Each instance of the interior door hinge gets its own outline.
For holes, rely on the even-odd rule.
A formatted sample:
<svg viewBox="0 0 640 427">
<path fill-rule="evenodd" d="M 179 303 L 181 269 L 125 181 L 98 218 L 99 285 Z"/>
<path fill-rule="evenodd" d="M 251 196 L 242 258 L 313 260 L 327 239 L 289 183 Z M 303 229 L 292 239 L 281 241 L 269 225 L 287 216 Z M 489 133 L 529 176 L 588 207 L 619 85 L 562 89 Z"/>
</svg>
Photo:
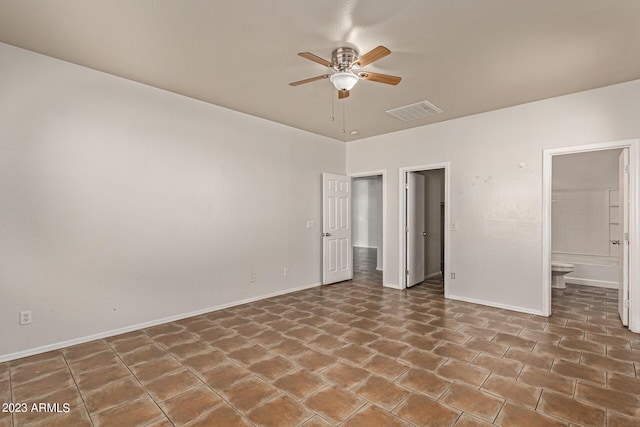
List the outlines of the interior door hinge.
<svg viewBox="0 0 640 427">
<path fill-rule="evenodd" d="M 624 300 L 623 305 L 625 309 L 628 309 L 629 305 L 629 301 L 628 300 Z"/>
<path fill-rule="evenodd" d="M 408 277 L 409 273 L 409 270 L 406 270 L 406 274 Z"/>
<path fill-rule="evenodd" d="M 630 170 L 629 165 L 625 165 L 624 167 L 624 171 L 625 173 L 629 173 Z"/>
<path fill-rule="evenodd" d="M 630 233 L 626 232 L 624 234 L 624 240 L 628 242 L 629 240 L 629 234 Z"/>
</svg>

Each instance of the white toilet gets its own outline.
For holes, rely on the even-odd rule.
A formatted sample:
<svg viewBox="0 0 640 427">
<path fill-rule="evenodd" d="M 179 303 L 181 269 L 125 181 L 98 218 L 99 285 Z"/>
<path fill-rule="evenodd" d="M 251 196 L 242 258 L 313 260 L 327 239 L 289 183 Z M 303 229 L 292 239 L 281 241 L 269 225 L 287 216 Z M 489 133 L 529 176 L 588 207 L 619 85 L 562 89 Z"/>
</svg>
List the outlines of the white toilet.
<svg viewBox="0 0 640 427">
<path fill-rule="evenodd" d="M 565 275 L 569 273 L 574 271 L 574 265 L 572 264 L 559 262 L 557 261 L 552 261 L 551 265 L 552 269 L 552 288 L 562 289 L 566 289 L 565 280 Z"/>
</svg>

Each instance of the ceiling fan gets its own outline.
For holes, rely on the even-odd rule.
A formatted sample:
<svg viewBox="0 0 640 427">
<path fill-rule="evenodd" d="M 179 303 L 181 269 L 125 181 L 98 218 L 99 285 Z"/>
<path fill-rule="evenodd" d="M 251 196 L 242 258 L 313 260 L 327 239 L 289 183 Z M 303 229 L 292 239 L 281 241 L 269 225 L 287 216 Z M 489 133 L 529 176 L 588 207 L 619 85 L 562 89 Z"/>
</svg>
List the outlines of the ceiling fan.
<svg viewBox="0 0 640 427">
<path fill-rule="evenodd" d="M 400 77 L 364 71 L 359 69 L 390 54 L 390 50 L 383 46 L 378 46 L 369 52 L 361 56 L 356 49 L 345 47 L 339 48 L 333 51 L 331 62 L 317 56 L 309 52 L 302 52 L 297 54 L 300 56 L 325 66 L 329 68 L 329 72 L 323 75 L 302 80 L 290 83 L 289 86 L 296 86 L 328 78 L 338 91 L 338 98 L 342 99 L 349 96 L 349 92 L 360 79 L 365 80 L 392 85 L 396 85 L 401 81 Z"/>
</svg>

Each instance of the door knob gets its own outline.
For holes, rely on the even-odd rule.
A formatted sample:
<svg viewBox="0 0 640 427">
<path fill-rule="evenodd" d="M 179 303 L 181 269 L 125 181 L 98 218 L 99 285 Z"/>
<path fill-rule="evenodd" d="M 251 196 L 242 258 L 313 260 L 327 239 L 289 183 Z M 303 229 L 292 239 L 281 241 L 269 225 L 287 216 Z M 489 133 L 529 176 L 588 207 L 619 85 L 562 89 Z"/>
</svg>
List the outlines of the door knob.
<svg viewBox="0 0 640 427">
<path fill-rule="evenodd" d="M 422 232 L 422 235 L 425 237 L 427 237 L 427 232 Z"/>
<path fill-rule="evenodd" d="M 322 236 L 327 237 L 331 236 L 331 234 L 329 233 L 322 233 Z"/>
<path fill-rule="evenodd" d="M 614 245 L 620 245 L 620 240 L 611 240 L 611 244 Z"/>
</svg>

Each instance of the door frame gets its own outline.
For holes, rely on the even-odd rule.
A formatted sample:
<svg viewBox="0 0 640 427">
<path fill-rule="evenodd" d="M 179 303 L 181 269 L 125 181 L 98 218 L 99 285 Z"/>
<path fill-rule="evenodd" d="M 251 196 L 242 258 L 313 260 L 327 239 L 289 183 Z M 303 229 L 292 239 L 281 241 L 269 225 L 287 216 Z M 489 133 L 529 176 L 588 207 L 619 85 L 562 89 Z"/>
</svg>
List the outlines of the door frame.
<svg viewBox="0 0 640 427">
<path fill-rule="evenodd" d="M 377 170 L 354 173 L 346 175 L 352 178 L 360 178 L 378 176 L 382 176 L 382 238 L 382 255 L 383 259 L 382 272 L 382 284 L 386 287 L 390 287 L 386 279 L 387 277 L 388 271 L 387 267 L 388 257 L 385 253 L 385 249 L 387 246 L 387 228 L 386 219 L 387 197 L 387 181 L 386 177 L 387 169 Z M 353 241 L 352 243 L 351 249 L 353 252 Z M 353 220 L 351 224 L 353 228 Z"/>
<path fill-rule="evenodd" d="M 407 265 L 406 235 L 405 231 L 407 226 L 407 201 L 405 189 L 405 178 L 407 173 L 412 172 L 440 169 L 444 169 L 445 226 L 443 231 L 444 235 L 445 252 L 444 256 L 445 270 L 443 273 L 444 285 L 444 297 L 449 298 L 448 281 L 450 266 L 450 246 L 451 248 L 450 229 L 450 162 L 442 162 L 422 165 L 403 167 L 399 168 L 399 255 L 399 279 L 400 289 L 407 289 L 407 279 L 406 275 Z"/>
<path fill-rule="evenodd" d="M 629 329 L 633 332 L 640 332 L 640 310 L 631 311 L 631 307 L 640 307 L 640 267 L 639 263 L 640 245 L 640 169 L 640 138 L 557 148 L 543 150 L 542 203 L 542 300 L 543 315 L 551 316 L 551 208 L 552 186 L 552 157 L 558 155 L 625 148 L 629 148 L 629 273 Z"/>
<path fill-rule="evenodd" d="M 629 149 L 625 147 L 619 155 L 618 164 L 618 190 L 619 196 L 618 200 L 620 220 L 619 222 L 620 232 L 618 237 L 622 246 L 621 251 L 622 269 L 619 269 L 618 276 L 620 282 L 618 288 L 618 312 L 621 318 L 623 325 L 628 326 L 629 324 L 629 271 L 629 245 L 625 243 L 629 235 L 629 206 L 628 202 L 630 193 L 630 178 L 629 171 L 623 172 L 622 167 L 630 168 Z M 627 286 L 625 288 L 624 284 L 625 278 Z M 627 299 L 625 308 L 625 296 Z"/>
</svg>

